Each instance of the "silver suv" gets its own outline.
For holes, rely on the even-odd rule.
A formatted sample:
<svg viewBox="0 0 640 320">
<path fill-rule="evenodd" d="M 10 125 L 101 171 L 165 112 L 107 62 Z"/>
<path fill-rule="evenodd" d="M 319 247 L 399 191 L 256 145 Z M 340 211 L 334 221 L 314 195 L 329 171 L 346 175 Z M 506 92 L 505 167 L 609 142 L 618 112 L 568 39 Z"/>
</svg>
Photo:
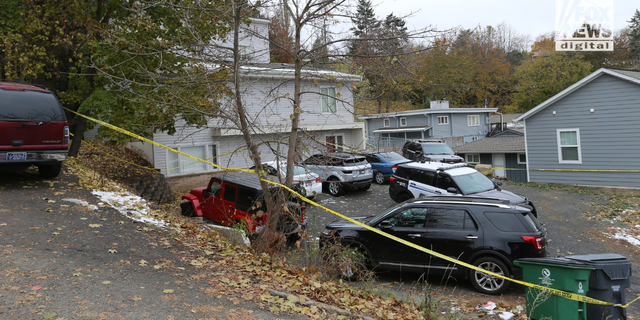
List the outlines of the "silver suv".
<svg viewBox="0 0 640 320">
<path fill-rule="evenodd" d="M 319 175 L 323 183 L 323 189 L 328 191 L 332 196 L 339 196 L 343 194 L 346 186 L 353 189 L 368 190 L 372 184 L 373 171 L 371 166 L 363 155 L 354 155 L 347 153 L 329 153 L 325 154 L 317 154 L 310 157 L 300 164 Z"/>
</svg>

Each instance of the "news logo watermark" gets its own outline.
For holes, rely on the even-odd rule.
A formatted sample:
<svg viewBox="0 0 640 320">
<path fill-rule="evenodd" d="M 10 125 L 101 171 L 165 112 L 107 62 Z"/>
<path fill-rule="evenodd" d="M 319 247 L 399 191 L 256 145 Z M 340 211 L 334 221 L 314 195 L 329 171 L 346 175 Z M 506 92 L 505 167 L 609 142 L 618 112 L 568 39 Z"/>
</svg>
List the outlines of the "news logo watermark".
<svg viewBox="0 0 640 320">
<path fill-rule="evenodd" d="M 556 51 L 613 51 L 614 47 L 613 29 L 613 0 L 556 0 L 556 23 L 555 46 Z"/>
</svg>

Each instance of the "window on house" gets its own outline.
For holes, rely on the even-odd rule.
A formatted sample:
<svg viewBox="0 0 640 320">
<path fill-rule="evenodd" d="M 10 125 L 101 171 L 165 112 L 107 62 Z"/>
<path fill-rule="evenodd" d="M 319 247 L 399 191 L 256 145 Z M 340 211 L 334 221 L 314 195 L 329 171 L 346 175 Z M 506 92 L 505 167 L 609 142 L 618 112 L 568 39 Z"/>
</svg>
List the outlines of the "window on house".
<svg viewBox="0 0 640 320">
<path fill-rule="evenodd" d="M 466 159 L 466 162 L 469 163 L 473 163 L 475 164 L 480 163 L 480 155 L 478 154 L 467 154 L 465 155 Z"/>
<path fill-rule="evenodd" d="M 526 154 L 524 153 L 520 153 L 517 155 L 518 159 L 517 163 L 520 164 L 526 164 Z"/>
<path fill-rule="evenodd" d="M 407 124 L 407 122 L 406 117 L 401 117 L 400 120 L 400 126 L 406 126 Z"/>
<path fill-rule="evenodd" d="M 560 163 L 581 163 L 581 155 L 580 140 L 579 129 L 557 129 L 558 155 Z"/>
<path fill-rule="evenodd" d="M 322 99 L 322 112 L 325 113 L 336 113 L 336 89 L 334 88 L 323 88 L 321 89 Z"/>
<path fill-rule="evenodd" d="M 437 117 L 438 125 L 445 125 L 449 123 L 449 119 L 448 116 L 439 116 Z"/>
<path fill-rule="evenodd" d="M 479 115 L 468 115 L 467 118 L 467 122 L 468 126 L 478 126 L 479 124 Z"/>
<path fill-rule="evenodd" d="M 383 126 L 385 127 L 389 127 L 390 125 L 390 121 L 387 117 L 387 119 L 383 119 Z"/>
<path fill-rule="evenodd" d="M 343 150 L 342 145 L 344 145 L 344 139 L 342 135 L 337 135 L 335 136 L 326 136 L 325 139 L 328 150 L 328 152 L 344 151 Z"/>
<path fill-rule="evenodd" d="M 472 137 L 472 141 L 477 141 L 478 139 L 478 137 Z"/>
<path fill-rule="evenodd" d="M 168 175 L 172 175 L 208 171 L 214 167 L 205 163 L 175 152 L 168 151 L 167 162 Z M 205 145 L 203 146 L 177 147 L 177 150 L 197 158 L 205 160 L 212 163 L 217 164 L 217 150 L 215 145 Z"/>
</svg>

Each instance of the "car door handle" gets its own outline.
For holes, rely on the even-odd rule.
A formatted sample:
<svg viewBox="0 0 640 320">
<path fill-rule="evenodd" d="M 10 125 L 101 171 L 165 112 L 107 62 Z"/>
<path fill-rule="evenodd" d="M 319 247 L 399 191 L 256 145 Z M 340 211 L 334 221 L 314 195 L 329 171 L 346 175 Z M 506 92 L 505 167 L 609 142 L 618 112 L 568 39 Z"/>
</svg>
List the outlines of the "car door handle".
<svg viewBox="0 0 640 320">
<path fill-rule="evenodd" d="M 415 186 L 417 184 L 413 183 L 410 183 L 410 185 Z"/>
<path fill-rule="evenodd" d="M 413 237 L 420 237 L 423 235 L 419 234 L 409 234 L 406 236 Z"/>
<path fill-rule="evenodd" d="M 219 205 L 222 203 L 218 201 L 217 201 L 213 203 L 215 203 L 215 204 Z"/>
<path fill-rule="evenodd" d="M 479 237 L 477 236 L 469 235 L 464 238 L 471 239 L 476 239 Z"/>
</svg>

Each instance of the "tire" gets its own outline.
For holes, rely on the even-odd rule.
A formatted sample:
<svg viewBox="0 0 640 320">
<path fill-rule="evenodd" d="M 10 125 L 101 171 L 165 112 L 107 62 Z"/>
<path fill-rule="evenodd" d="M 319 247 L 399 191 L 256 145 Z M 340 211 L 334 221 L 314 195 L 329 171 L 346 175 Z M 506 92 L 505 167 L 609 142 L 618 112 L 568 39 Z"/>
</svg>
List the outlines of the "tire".
<svg viewBox="0 0 640 320">
<path fill-rule="evenodd" d="M 489 275 L 475 270 L 470 270 L 469 279 L 476 290 L 482 293 L 495 295 L 500 294 L 507 290 L 511 282 L 507 280 Z M 490 256 L 486 256 L 478 259 L 473 262 L 474 266 L 490 271 L 494 273 L 508 277 L 511 277 L 510 271 L 504 262 L 499 259 Z"/>
<path fill-rule="evenodd" d="M 329 180 L 327 188 L 330 195 L 337 197 L 343 195 L 344 191 L 344 187 L 342 185 L 336 178 Z"/>
<path fill-rule="evenodd" d="M 53 178 L 57 177 L 60 173 L 61 172 L 62 162 L 57 162 L 56 164 L 52 164 L 52 165 L 48 164 L 44 164 L 38 165 L 39 173 L 40 177 L 45 178 Z"/>
<path fill-rule="evenodd" d="M 385 178 L 384 174 L 380 171 L 376 171 L 374 174 L 374 180 L 377 184 L 381 185 L 385 183 Z"/>
<path fill-rule="evenodd" d="M 397 203 L 401 203 L 405 201 L 413 198 L 413 197 L 406 193 L 403 193 L 397 197 Z"/>
<path fill-rule="evenodd" d="M 181 213 L 183 216 L 190 217 L 195 217 L 196 215 L 193 205 L 190 201 L 185 201 L 180 204 L 181 209 Z"/>
<path fill-rule="evenodd" d="M 372 184 L 367 184 L 366 186 L 359 188 L 359 190 L 366 191 L 370 189 L 371 185 Z"/>
<path fill-rule="evenodd" d="M 343 255 L 336 257 L 338 260 L 337 265 L 338 271 L 340 278 L 351 281 L 355 281 L 361 278 L 365 268 L 367 259 L 366 254 L 361 250 L 357 248 L 353 247 L 349 247 L 345 251 Z"/>
</svg>

